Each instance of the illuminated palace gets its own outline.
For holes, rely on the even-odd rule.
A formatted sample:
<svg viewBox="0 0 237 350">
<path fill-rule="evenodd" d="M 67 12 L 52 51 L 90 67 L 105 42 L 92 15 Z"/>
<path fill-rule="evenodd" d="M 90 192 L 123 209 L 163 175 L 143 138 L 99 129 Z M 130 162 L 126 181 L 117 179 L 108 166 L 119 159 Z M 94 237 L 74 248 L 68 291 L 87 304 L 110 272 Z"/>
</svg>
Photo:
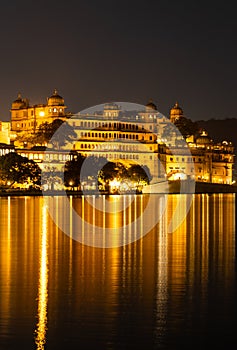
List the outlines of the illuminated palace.
<svg viewBox="0 0 237 350">
<path fill-rule="evenodd" d="M 24 133 L 33 133 L 38 129 L 39 125 L 45 122 L 51 123 L 54 120 L 59 118 L 65 120 L 66 116 L 65 108 L 67 108 L 65 105 L 64 100 L 58 93 L 56 89 L 55 89 L 51 97 L 47 98 L 47 104 L 39 104 L 31 106 L 28 99 L 24 98 L 19 93 L 16 100 L 12 102 L 11 111 L 11 130 L 18 135 Z"/>
<path fill-rule="evenodd" d="M 186 139 L 187 147 L 180 147 L 177 143 L 177 134 L 172 140 L 172 135 L 167 139 L 165 132 L 168 124 L 173 125 L 179 118 L 184 117 L 183 112 L 177 102 L 170 111 L 170 121 L 159 113 L 155 105 L 151 100 L 142 111 L 126 113 L 117 105 L 113 103 L 105 104 L 103 110 L 84 114 L 79 113 L 74 115 L 67 113 L 63 98 L 56 91 L 47 99 L 48 103 L 30 106 L 28 99 L 23 99 L 20 94 L 12 104 L 11 113 L 11 129 L 13 141 L 19 135 L 34 133 L 42 122 L 51 122 L 56 119 L 66 120 L 74 129 L 77 134 L 77 140 L 71 144 L 67 144 L 66 148 L 73 150 L 87 156 L 92 155 L 99 157 L 106 157 L 109 161 L 122 162 L 129 164 L 135 163 L 148 166 L 154 181 L 164 176 L 170 180 L 191 178 L 197 181 L 232 184 L 232 168 L 234 160 L 234 149 L 231 142 L 225 141 L 215 144 L 204 130 L 197 136 L 191 136 Z M 16 148 L 17 152 L 40 163 L 44 156 L 43 151 L 30 149 L 25 143 L 23 148 Z M 57 162 L 59 167 L 66 158 L 62 155 L 67 151 L 66 149 L 58 151 L 52 150 L 47 160 L 54 160 L 54 167 Z"/>
</svg>

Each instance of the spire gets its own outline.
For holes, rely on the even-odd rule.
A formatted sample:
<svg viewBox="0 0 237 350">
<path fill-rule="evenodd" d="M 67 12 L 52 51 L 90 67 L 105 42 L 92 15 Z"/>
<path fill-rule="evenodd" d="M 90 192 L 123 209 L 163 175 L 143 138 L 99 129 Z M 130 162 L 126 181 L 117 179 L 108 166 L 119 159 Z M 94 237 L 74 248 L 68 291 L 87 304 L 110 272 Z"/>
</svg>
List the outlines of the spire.
<svg viewBox="0 0 237 350">
<path fill-rule="evenodd" d="M 179 108 L 179 104 L 177 100 L 174 106 L 174 108 Z"/>
<path fill-rule="evenodd" d="M 151 108 L 151 110 L 155 110 L 156 112 L 157 108 L 157 107 L 154 103 L 152 98 L 151 97 L 146 105 L 146 108 L 150 110 Z"/>
</svg>

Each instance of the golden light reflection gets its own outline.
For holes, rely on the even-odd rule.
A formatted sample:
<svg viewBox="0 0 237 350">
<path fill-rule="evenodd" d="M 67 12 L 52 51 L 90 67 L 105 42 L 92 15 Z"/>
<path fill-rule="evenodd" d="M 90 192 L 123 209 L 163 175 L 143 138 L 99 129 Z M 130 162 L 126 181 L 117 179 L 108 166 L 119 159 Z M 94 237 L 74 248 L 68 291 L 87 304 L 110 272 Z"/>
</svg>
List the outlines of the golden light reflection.
<svg viewBox="0 0 237 350">
<path fill-rule="evenodd" d="M 47 226 L 47 206 L 43 204 L 42 211 L 42 225 L 40 246 L 39 269 L 39 274 L 38 297 L 38 321 L 35 333 L 36 333 L 35 342 L 38 350 L 43 350 L 46 342 L 47 322 L 47 315 L 48 293 L 48 249 Z"/>
<path fill-rule="evenodd" d="M 12 263 L 11 265 L 12 257 L 11 220 L 11 200 L 8 196 L 7 202 L 0 199 L 0 210 L 2 215 L 0 225 L 1 236 L 0 255 L 0 279 L 1 283 L 0 304 L 0 316 L 5 318 L 5 322 L 1 324 L 2 331 L 6 332 L 8 325 L 8 317 L 5 316 L 10 315 L 11 302 L 10 304 L 11 287 L 11 283 Z M 7 228 L 7 229 L 2 230 L 2 227 Z M 1 339 L 1 333 L 0 336 Z"/>
</svg>

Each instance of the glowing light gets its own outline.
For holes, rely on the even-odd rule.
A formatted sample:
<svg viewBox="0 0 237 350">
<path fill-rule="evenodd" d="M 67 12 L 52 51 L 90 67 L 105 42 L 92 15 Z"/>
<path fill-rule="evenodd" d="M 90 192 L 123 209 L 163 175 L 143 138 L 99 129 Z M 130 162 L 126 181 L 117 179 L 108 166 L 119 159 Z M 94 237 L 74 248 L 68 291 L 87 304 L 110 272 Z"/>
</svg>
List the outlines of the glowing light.
<svg viewBox="0 0 237 350">
<path fill-rule="evenodd" d="M 172 180 L 183 180 L 187 179 L 187 175 L 184 173 L 178 172 L 171 175 L 169 179 Z"/>
<path fill-rule="evenodd" d="M 109 182 L 109 184 L 111 192 L 116 191 L 118 190 L 120 186 L 120 182 L 115 178 Z"/>
<path fill-rule="evenodd" d="M 42 213 L 42 230 L 41 235 L 40 258 L 39 262 L 40 264 L 39 278 L 38 295 L 38 321 L 35 333 L 36 333 L 35 342 L 37 346 L 37 350 L 44 350 L 44 346 L 46 342 L 47 320 L 47 314 L 48 292 L 48 254 L 47 249 L 48 251 L 47 228 L 47 206 L 43 204 Z"/>
<path fill-rule="evenodd" d="M 44 111 L 40 111 L 39 114 L 40 117 L 44 117 L 45 116 L 45 112 Z"/>
</svg>

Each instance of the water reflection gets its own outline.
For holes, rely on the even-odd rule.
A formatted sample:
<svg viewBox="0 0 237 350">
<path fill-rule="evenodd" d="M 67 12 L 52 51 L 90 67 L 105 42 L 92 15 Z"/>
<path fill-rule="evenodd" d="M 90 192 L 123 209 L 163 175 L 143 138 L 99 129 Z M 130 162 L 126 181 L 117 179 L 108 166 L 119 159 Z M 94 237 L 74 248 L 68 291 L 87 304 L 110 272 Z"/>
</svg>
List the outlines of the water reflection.
<svg viewBox="0 0 237 350">
<path fill-rule="evenodd" d="M 36 331 L 35 342 L 37 346 L 37 350 L 43 350 L 46 342 L 47 320 L 47 314 L 48 292 L 48 240 L 47 211 L 47 206 L 43 203 L 42 210 L 42 226 L 40 240 L 40 247 L 39 264 L 40 268 L 39 273 L 38 299 L 38 322 L 36 327 Z"/>
<path fill-rule="evenodd" d="M 107 348 L 118 349 L 135 346 L 166 349 L 178 348 L 181 342 L 190 345 L 198 334 L 199 339 L 204 339 L 206 334 L 218 333 L 226 342 L 234 336 L 235 302 L 235 195 L 230 194 L 224 195 L 194 195 L 192 205 L 186 218 L 172 234 L 168 233 L 170 222 L 178 202 L 180 212 L 186 209 L 187 197 L 172 195 L 155 197 L 150 215 L 160 210 L 161 218 L 156 227 L 130 244 L 114 248 L 97 248 L 84 245 L 72 239 L 73 228 L 77 224 L 71 213 L 73 207 L 87 221 L 95 225 L 92 236 L 96 237 L 96 226 L 105 227 L 122 227 L 124 235 L 133 235 L 138 238 L 146 226 L 142 219 L 142 211 L 146 205 L 146 196 L 137 196 L 130 209 L 127 205 L 129 201 L 121 195 L 122 201 L 111 197 L 111 213 L 96 210 L 97 197 L 92 198 L 89 204 L 85 198 L 69 198 L 70 212 L 65 216 L 64 198 L 54 197 L 56 224 L 50 218 L 43 198 L 0 198 L 0 207 L 2 214 L 0 225 L 0 262 L 0 348 L 16 349 L 28 339 L 25 349 L 36 346 L 37 350 L 63 348 L 72 349 L 82 347 L 103 349 Z M 141 217 L 140 225 L 134 225 L 134 230 L 122 226 L 137 217 Z M 70 235 L 65 235 L 57 225 L 61 220 L 68 224 Z M 79 230 L 86 236 L 88 232 L 86 227 L 82 225 Z M 109 204 L 101 197 L 103 207 Z M 167 208 L 163 214 L 162 210 L 165 204 Z"/>
<path fill-rule="evenodd" d="M 61 230 L 69 236 L 81 243 L 91 246 L 102 248 L 104 247 L 109 248 L 123 246 L 141 238 L 152 229 L 161 218 L 166 206 L 165 200 L 168 196 L 160 195 L 153 196 L 145 195 L 139 196 L 129 195 L 124 196 L 85 196 L 78 198 L 56 197 L 45 197 L 49 210 L 51 216 Z"/>
</svg>

